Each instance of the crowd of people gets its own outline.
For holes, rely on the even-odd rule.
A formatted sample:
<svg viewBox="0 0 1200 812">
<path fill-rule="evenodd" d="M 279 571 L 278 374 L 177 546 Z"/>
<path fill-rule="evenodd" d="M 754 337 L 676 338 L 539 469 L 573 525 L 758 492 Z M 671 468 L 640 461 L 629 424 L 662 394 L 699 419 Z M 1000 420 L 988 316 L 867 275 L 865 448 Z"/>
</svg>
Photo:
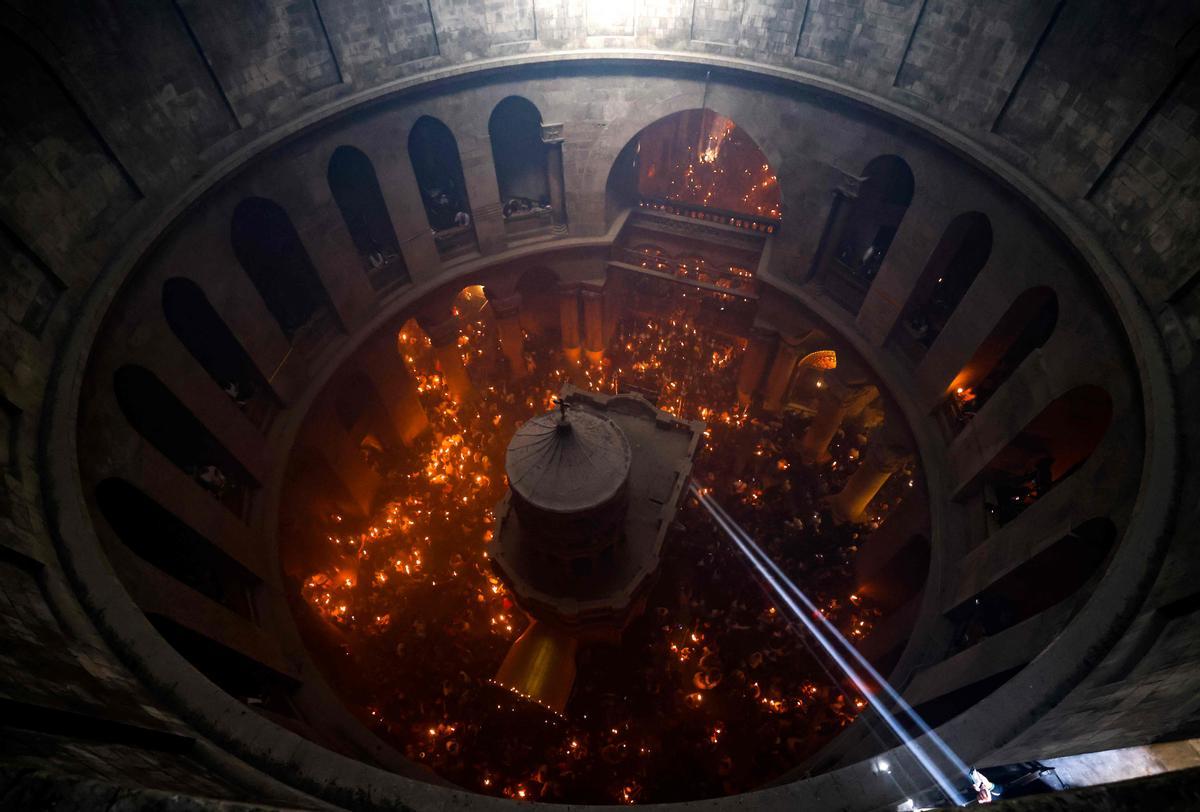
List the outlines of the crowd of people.
<svg viewBox="0 0 1200 812">
<path fill-rule="evenodd" d="M 505 492 L 504 449 L 520 422 L 552 407 L 552 398 L 568 380 L 605 392 L 639 391 L 673 414 L 706 421 L 705 441 L 693 473 L 852 640 L 868 636 L 880 613 L 854 591 L 853 557 L 874 524 L 835 525 L 821 502 L 851 474 L 868 438 L 849 425 L 829 448 L 833 459 L 817 468 L 800 464 L 798 445 L 808 419 L 801 411 L 765 417 L 740 411 L 734 386 L 740 339 L 696 327 L 683 316 L 621 321 L 600 369 L 571 368 L 551 336 L 527 338 L 525 378 L 510 375 L 486 307 L 464 323 L 459 345 L 477 396 L 460 404 L 449 395 L 435 363 L 431 342 L 412 323 L 400 336 L 431 425 L 427 438 L 411 449 L 390 449 L 375 458 L 388 479 L 389 499 L 373 522 L 357 528 L 331 523 L 328 565 L 304 581 L 303 597 L 336 631 L 342 644 L 338 659 L 322 665 L 339 673 L 346 703 L 406 755 L 467 789 L 524 800 L 607 803 L 679 802 L 746 791 L 777 777 L 816 751 L 865 708 L 864 698 L 831 678 L 781 608 L 774 605 L 740 555 L 693 502 L 683 504 L 667 541 L 661 571 L 644 613 L 628 627 L 618 647 L 583 647 L 574 692 L 562 718 L 513 695 L 489 681 L 512 643 L 529 622 L 488 565 L 494 506 Z M 895 477 L 876 502 L 878 516 L 903 499 L 907 477 Z"/>
</svg>

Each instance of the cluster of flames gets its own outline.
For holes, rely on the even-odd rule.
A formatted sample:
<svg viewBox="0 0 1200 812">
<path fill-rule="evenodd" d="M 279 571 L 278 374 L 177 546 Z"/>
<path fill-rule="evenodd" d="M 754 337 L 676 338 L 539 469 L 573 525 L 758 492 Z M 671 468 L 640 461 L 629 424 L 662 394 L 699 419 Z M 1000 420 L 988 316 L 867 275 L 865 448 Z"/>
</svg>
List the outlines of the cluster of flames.
<svg viewBox="0 0 1200 812">
<path fill-rule="evenodd" d="M 494 505 L 507 487 L 502 467 L 504 445 L 520 421 L 553 407 L 552 397 L 568 379 L 599 392 L 616 392 L 628 387 L 657 390 L 659 407 L 679 416 L 707 421 L 706 447 L 696 465 L 721 452 L 720 441 L 752 442 L 755 456 L 778 455 L 770 443 L 753 442 L 754 423 L 738 406 L 731 385 L 741 347 L 736 339 L 709 333 L 681 317 L 620 324 L 602 366 L 568 366 L 556 349 L 533 347 L 535 369 L 518 387 L 509 388 L 489 312 L 467 301 L 458 348 L 479 396 L 469 404 L 455 401 L 438 369 L 430 339 L 411 322 L 397 338 L 431 424 L 429 434 L 405 463 L 388 469 L 390 499 L 370 522 L 353 527 L 341 517 L 330 517 L 327 564 L 302 582 L 303 598 L 343 640 L 343 652 L 363 673 L 359 693 L 346 699 L 410 757 L 480 791 L 521 800 L 546 798 L 546 787 L 596 768 L 620 773 L 605 783 L 605 797 L 586 799 L 634 803 L 649 800 L 675 800 L 647 789 L 647 773 L 662 749 L 661 739 L 639 729 L 647 721 L 632 712 L 615 724 L 587 709 L 595 699 L 584 667 L 569 719 L 543 719 L 552 747 L 517 760 L 501 752 L 506 745 L 482 736 L 479 718 L 449 718 L 456 696 L 473 692 L 491 676 L 507 648 L 529 622 L 489 567 Z M 648 621 L 654 646 L 661 646 L 667 665 L 659 678 L 678 687 L 683 712 L 694 714 L 702 732 L 696 740 L 732 792 L 750 788 L 732 784 L 734 746 L 728 743 L 732 723 L 719 716 L 734 700 L 751 702 L 768 719 L 787 719 L 810 712 L 816 704 L 842 726 L 864 707 L 863 699 L 808 679 L 791 693 L 780 693 L 780 678 L 793 667 L 750 655 L 752 678 L 739 671 L 728 677 L 722 664 L 720 631 L 700 622 L 678 623 L 661 606 Z M 875 615 L 853 594 L 847 600 L 828 599 L 822 609 L 857 637 L 867 634 Z M 754 511 L 763 498 L 765 485 L 750 481 L 740 490 L 741 510 Z M 777 638 L 787 623 L 770 607 L 758 615 L 761 628 Z M 779 455 L 772 468 L 782 478 L 793 464 Z M 637 680 L 609 690 L 638 692 Z M 458 660 L 446 652 L 456 645 L 463 653 Z M 405 670 L 416 668 L 420 677 L 404 677 Z M 473 704 L 481 715 L 492 707 Z"/>
<path fill-rule="evenodd" d="M 640 138 L 641 171 L 639 177 L 639 193 L 645 198 L 656 198 L 699 208 L 717 209 L 758 218 L 777 220 L 781 217 L 780 191 L 777 178 L 761 151 L 751 138 L 730 119 L 708 110 L 677 114 L 687 119 L 683 127 L 674 115 L 661 120 L 643 132 Z"/>
</svg>

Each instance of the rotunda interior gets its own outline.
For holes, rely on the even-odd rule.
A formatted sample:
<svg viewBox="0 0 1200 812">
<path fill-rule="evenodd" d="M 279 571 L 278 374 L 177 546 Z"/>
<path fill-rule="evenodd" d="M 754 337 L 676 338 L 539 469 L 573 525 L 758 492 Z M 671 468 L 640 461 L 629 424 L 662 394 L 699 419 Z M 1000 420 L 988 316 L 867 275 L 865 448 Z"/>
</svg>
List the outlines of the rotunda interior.
<svg viewBox="0 0 1200 812">
<path fill-rule="evenodd" d="M 521 803 L 723 809 L 917 810 L 996 802 L 1018 809 L 1189 809 L 1200 803 L 1200 596 L 1191 526 L 1199 492 L 1196 421 L 1183 404 L 1199 380 L 1200 14 L 1189 2 L 973 4 L 967 0 L 561 0 L 161 3 L 115 0 L 93 7 L 14 0 L 0 9 L 4 173 L 0 175 L 6 347 L 0 367 L 2 648 L 0 807 L 19 809 L 508 809 Z"/>
</svg>

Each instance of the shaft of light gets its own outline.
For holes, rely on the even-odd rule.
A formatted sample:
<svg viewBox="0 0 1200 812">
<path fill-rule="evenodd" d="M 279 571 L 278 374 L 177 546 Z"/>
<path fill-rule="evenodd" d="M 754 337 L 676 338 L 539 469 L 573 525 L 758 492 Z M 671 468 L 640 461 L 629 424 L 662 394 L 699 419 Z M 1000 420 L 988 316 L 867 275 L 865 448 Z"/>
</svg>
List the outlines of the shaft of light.
<svg viewBox="0 0 1200 812">
<path fill-rule="evenodd" d="M 827 639 L 821 629 L 808 614 L 824 618 L 814 607 L 807 611 L 793 600 L 793 594 L 803 597 L 803 593 L 785 577 L 777 577 L 764 562 L 772 563 L 749 538 L 715 503 L 693 483 L 690 490 L 746 557 L 766 582 L 853 685 L 866 697 L 873 697 L 874 693 L 837 647 Z M 948 798 L 958 807 L 966 804 L 961 794 L 915 739 L 909 735 L 890 711 L 880 703 L 874 703 L 874 709 L 896 736 Z M 804 599 L 811 608 L 811 601 Z"/>
<path fill-rule="evenodd" d="M 735 529 L 751 547 L 757 551 L 760 558 L 807 608 L 835 641 L 841 644 L 855 661 L 880 687 L 890 700 L 898 707 L 961 774 L 968 775 L 971 769 L 929 726 L 910 704 L 899 695 L 891 685 L 824 615 L 811 601 L 786 575 L 770 557 L 765 555 L 757 545 L 729 515 L 719 503 L 709 498 L 708 503 L 725 518 L 729 525 Z"/>
</svg>

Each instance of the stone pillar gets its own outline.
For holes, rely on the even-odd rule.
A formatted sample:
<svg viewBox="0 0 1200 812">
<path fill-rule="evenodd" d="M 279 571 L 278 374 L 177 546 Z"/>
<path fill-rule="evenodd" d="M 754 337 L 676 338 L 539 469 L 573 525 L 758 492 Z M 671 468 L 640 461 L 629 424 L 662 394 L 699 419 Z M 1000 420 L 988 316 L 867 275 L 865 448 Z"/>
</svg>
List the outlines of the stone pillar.
<svg viewBox="0 0 1200 812">
<path fill-rule="evenodd" d="M 905 447 L 892 441 L 871 442 L 860 466 L 851 476 L 841 491 L 828 499 L 835 522 L 840 523 L 865 521 L 864 512 L 871 501 L 890 477 L 908 462 L 911 452 Z"/>
<path fill-rule="evenodd" d="M 828 459 L 828 445 L 848 415 L 856 414 L 878 395 L 878 390 L 873 386 L 847 386 L 832 374 L 825 379 L 817 410 L 801 441 L 801 457 L 804 462 L 814 464 Z"/>
<path fill-rule="evenodd" d="M 497 327 L 502 351 L 509 364 L 511 374 L 516 380 L 529 374 L 524 357 L 524 335 L 520 322 L 520 310 L 521 298 L 519 293 L 510 296 L 494 300 L 490 303 Z"/>
<path fill-rule="evenodd" d="M 757 392 L 778 336 L 774 331 L 760 327 L 753 327 L 749 337 L 747 347 L 739 368 L 736 387 L 740 406 L 744 409 L 749 406 L 755 393 Z"/>
<path fill-rule="evenodd" d="M 364 461 L 358 441 L 345 430 L 335 414 L 332 397 L 323 397 L 314 405 L 299 441 L 300 445 L 311 447 L 327 464 L 328 468 L 343 486 L 346 496 L 351 500 L 358 515 L 369 516 L 374 500 L 383 483 L 379 474 Z"/>
<path fill-rule="evenodd" d="M 459 332 L 457 321 L 453 318 L 425 328 L 432 342 L 440 371 L 452 397 L 460 403 L 469 400 L 473 397 L 473 389 L 457 343 Z"/>
<path fill-rule="evenodd" d="M 563 124 L 543 124 L 541 128 L 542 141 L 546 148 L 546 174 L 552 212 L 554 230 L 558 232 L 566 231 L 566 212 L 562 146 L 564 141 L 562 134 Z"/>
<path fill-rule="evenodd" d="M 562 345 L 564 354 L 569 362 L 576 364 L 580 361 L 581 355 L 580 329 L 579 318 L 579 286 L 575 283 L 564 283 L 559 285 Z"/>
<path fill-rule="evenodd" d="M 360 356 L 364 372 L 373 381 L 386 407 L 396 436 L 407 446 L 428 427 L 428 420 L 418 395 L 415 382 L 402 361 L 395 331 L 385 331 L 384 335 L 366 344 Z"/>
<path fill-rule="evenodd" d="M 833 191 L 833 197 L 829 216 L 812 267 L 809 278 L 827 271 L 841 243 L 854 210 L 858 195 L 858 186 L 862 179 L 849 175 L 843 174 L 843 180 Z"/>
<path fill-rule="evenodd" d="M 763 388 L 762 409 L 768 412 L 777 412 L 781 410 L 797 363 L 800 358 L 798 341 L 781 336 Z"/>
<path fill-rule="evenodd" d="M 604 346 L 603 333 L 604 295 L 602 291 L 591 288 L 584 288 L 579 292 L 582 298 L 584 315 L 584 348 L 587 359 L 594 366 L 600 366 L 602 362 Z"/>
</svg>

